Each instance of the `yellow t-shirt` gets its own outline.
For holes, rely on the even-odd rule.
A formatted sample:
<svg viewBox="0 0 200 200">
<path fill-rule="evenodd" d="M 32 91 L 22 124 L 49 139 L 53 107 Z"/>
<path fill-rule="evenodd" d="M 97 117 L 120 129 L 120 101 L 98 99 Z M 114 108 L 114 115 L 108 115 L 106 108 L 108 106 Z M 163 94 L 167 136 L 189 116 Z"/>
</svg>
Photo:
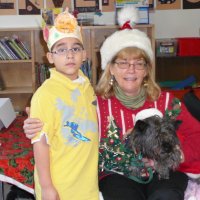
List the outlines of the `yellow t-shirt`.
<svg viewBox="0 0 200 200">
<path fill-rule="evenodd" d="M 96 97 L 92 87 L 88 79 L 79 70 L 79 79 L 83 81 L 74 82 L 64 76 L 55 70 L 51 70 L 51 75 L 50 79 L 46 80 L 40 88 L 35 93 L 31 101 L 31 117 L 38 118 L 44 123 L 42 131 L 36 135 L 36 137 L 32 139 L 32 143 L 39 141 L 41 136 L 45 134 L 49 146 L 50 162 L 51 176 L 53 183 L 59 194 L 60 200 L 99 200 L 98 181 L 98 133 L 96 109 Z M 41 199 L 41 192 L 36 170 L 35 171 L 35 191 L 37 200 Z"/>
</svg>

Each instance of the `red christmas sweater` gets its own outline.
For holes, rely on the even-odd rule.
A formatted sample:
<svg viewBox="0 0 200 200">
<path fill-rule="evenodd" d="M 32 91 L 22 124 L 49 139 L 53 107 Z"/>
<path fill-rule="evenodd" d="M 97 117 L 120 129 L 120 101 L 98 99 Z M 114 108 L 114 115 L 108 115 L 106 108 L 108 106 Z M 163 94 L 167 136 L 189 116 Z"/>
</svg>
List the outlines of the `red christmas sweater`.
<svg viewBox="0 0 200 200">
<path fill-rule="evenodd" d="M 172 101 L 175 97 L 170 93 L 166 92 L 162 92 L 158 100 L 153 102 L 151 101 L 146 101 L 143 106 L 138 109 L 133 110 L 128 108 L 121 104 L 121 103 L 117 98 L 113 97 L 109 99 L 104 99 L 99 96 L 97 97 L 98 101 L 98 108 L 97 110 L 99 122 L 99 130 L 100 138 L 105 138 L 106 136 L 108 125 L 109 124 L 108 119 L 109 116 L 113 116 L 116 122 L 116 123 L 120 130 L 120 137 L 122 138 L 126 131 L 134 127 L 134 120 L 137 113 L 144 109 L 152 108 L 156 108 L 161 111 L 164 115 L 167 108 L 170 110 L 172 109 L 171 105 Z M 183 121 L 179 128 L 177 132 L 178 136 L 180 140 L 182 149 L 184 153 L 185 159 L 184 163 L 180 164 L 179 170 L 186 173 L 200 174 L 200 122 L 193 117 L 189 112 L 183 103 L 181 103 L 181 112 L 177 118 L 177 119 Z"/>
</svg>

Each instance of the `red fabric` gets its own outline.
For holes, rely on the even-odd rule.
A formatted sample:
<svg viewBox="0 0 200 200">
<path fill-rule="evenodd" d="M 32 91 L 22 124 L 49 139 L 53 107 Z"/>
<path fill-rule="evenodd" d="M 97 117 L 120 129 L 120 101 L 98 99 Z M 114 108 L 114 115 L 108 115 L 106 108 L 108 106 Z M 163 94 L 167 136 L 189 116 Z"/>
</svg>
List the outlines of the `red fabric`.
<svg viewBox="0 0 200 200">
<path fill-rule="evenodd" d="M 17 117 L 13 123 L 6 130 L 5 128 L 0 131 L 0 174 L 4 175 L 13 179 L 19 182 L 28 187 L 33 188 L 33 173 L 34 165 L 32 148 L 31 141 L 25 137 L 25 135 L 23 131 L 23 123 L 25 118 L 23 117 Z"/>
<path fill-rule="evenodd" d="M 188 111 L 182 102 L 181 110 L 181 114 L 176 118 L 182 121 L 182 123 L 177 132 L 179 138 L 181 143 L 185 158 L 185 163 L 181 164 L 179 170 L 183 172 L 187 172 L 196 174 L 200 174 L 200 147 L 199 149 L 200 141 L 200 124 Z M 114 97 L 111 98 L 112 112 L 113 117 L 116 121 L 117 125 L 120 129 L 121 138 L 123 137 L 122 132 L 123 126 L 122 128 L 122 123 L 120 111 L 123 111 L 124 115 L 125 129 L 126 131 L 134 126 L 134 117 L 140 110 L 151 108 L 155 108 L 154 102 L 146 101 L 144 105 L 140 108 L 135 110 L 129 109 L 124 106 Z M 98 102 L 100 110 L 99 117 L 100 123 L 101 137 L 105 139 L 108 125 L 108 118 L 109 114 L 108 105 L 108 100 L 103 99 L 100 97 L 98 97 Z M 164 114 L 165 110 L 166 96 L 166 92 L 163 92 L 157 102 L 157 108 Z M 170 110 L 172 100 L 174 97 L 171 93 L 170 96 L 168 106 Z"/>
<path fill-rule="evenodd" d="M 125 23 L 124 24 L 120 29 L 120 30 L 129 29 L 131 30 L 132 28 L 130 25 L 130 20 Z"/>
</svg>

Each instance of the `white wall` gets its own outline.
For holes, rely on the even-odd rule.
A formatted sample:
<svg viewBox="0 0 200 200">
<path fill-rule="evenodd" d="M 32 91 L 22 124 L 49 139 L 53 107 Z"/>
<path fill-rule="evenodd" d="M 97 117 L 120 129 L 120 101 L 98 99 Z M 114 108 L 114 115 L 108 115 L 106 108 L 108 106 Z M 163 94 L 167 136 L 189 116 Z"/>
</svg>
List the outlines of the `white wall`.
<svg viewBox="0 0 200 200">
<path fill-rule="evenodd" d="M 156 38 L 160 38 L 181 37 L 199 37 L 200 35 L 200 9 L 190 9 L 186 10 L 161 10 L 153 12 L 155 13 L 150 13 L 150 22 L 155 24 L 155 34 Z"/>
<path fill-rule="evenodd" d="M 153 12 L 150 13 L 150 23 L 156 24 L 155 25 L 155 37 L 157 38 L 184 37 L 199 37 L 200 35 L 200 9 L 192 9 L 184 10 L 180 9 L 182 10 L 157 10 Z M 11 27 L 9 28 L 18 27 L 39 27 L 41 23 L 41 20 L 40 16 L 35 15 L 29 16 L 22 16 L 17 15 L 13 16 L 0 16 L 0 28 L 6 28 Z M 115 22 L 115 16 L 114 12 L 110 13 L 104 13 L 101 17 L 97 16 L 95 16 L 95 23 L 102 24 L 114 24 Z"/>
</svg>

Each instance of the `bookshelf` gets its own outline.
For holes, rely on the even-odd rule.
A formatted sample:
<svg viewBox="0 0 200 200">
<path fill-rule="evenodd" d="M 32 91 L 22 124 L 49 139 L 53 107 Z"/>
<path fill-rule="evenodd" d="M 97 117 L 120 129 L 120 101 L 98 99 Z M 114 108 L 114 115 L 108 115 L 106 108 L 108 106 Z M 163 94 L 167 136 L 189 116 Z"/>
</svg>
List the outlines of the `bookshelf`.
<svg viewBox="0 0 200 200">
<path fill-rule="evenodd" d="M 29 103 L 30 99 L 36 88 L 35 83 L 35 48 L 34 35 L 35 29 L 17 28 L 12 28 L 10 29 L 0 29 L 0 39 L 7 38 L 12 38 L 16 36 L 18 37 L 20 41 L 24 42 L 29 49 L 31 53 L 31 57 L 26 58 L 22 59 L 22 58 L 17 59 L 13 58 L 10 60 L 0 60 L 0 82 L 4 88 L 0 92 L 0 98 L 4 98 L 6 97 L 10 98 L 13 104 L 15 111 L 19 112 L 24 110 Z"/>
</svg>

